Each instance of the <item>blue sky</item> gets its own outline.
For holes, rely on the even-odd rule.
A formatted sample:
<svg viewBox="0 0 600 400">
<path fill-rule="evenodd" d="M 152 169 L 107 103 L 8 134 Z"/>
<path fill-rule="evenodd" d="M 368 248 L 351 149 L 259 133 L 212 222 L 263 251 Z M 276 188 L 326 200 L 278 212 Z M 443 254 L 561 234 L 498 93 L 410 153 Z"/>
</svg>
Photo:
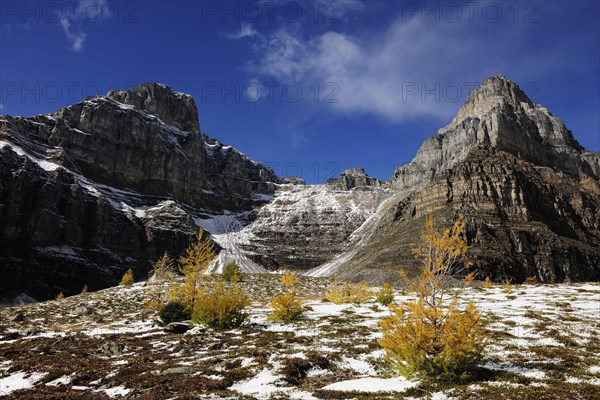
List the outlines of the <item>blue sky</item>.
<svg viewBox="0 0 600 400">
<path fill-rule="evenodd" d="M 29 115 L 50 112 L 93 95 L 150 81 L 166 83 L 176 90 L 192 94 L 197 101 L 202 131 L 273 167 L 279 175 L 300 175 L 309 182 L 321 182 L 349 167 L 364 167 L 370 175 L 387 180 L 396 166 L 411 160 L 422 141 L 450 121 L 472 87 L 486 78 L 500 73 L 521 85 L 528 95 L 563 119 L 579 141 L 590 150 L 600 151 L 600 9 L 598 1 L 373 1 L 344 0 L 336 1 L 133 1 L 123 0 L 15 1 L 0 1 L 0 114 Z"/>
</svg>

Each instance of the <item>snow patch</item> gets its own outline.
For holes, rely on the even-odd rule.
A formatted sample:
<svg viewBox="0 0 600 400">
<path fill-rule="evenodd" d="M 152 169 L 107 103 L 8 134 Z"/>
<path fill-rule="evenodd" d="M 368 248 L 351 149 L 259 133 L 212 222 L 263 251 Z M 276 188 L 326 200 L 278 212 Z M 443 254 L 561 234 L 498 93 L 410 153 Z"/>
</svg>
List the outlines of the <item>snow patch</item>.
<svg viewBox="0 0 600 400">
<path fill-rule="evenodd" d="M 54 386 L 67 385 L 72 382 L 70 381 L 72 380 L 71 376 L 65 375 L 63 375 L 63 376 L 56 379 L 45 384 L 48 386 Z"/>
<path fill-rule="evenodd" d="M 52 172 L 61 167 L 61 166 L 57 164 L 44 159 L 39 158 L 30 154 L 25 151 L 20 147 L 9 142 L 4 141 L 0 140 L 0 149 L 7 146 L 15 153 L 20 156 L 25 156 L 44 170 L 48 172 Z"/>
<path fill-rule="evenodd" d="M 368 392 L 372 393 L 379 392 L 403 392 L 410 388 L 414 387 L 418 385 L 418 381 L 409 381 L 402 377 L 394 378 L 378 378 L 368 377 L 370 378 L 365 378 L 343 381 L 331 384 L 322 388 L 323 390 L 340 391 L 347 391 Z"/>
<path fill-rule="evenodd" d="M 588 370 L 589 373 L 595 374 L 600 373 L 600 366 L 590 366 Z"/>
<path fill-rule="evenodd" d="M 126 388 L 122 386 L 119 386 L 111 388 L 96 390 L 99 392 L 101 391 L 105 393 L 111 398 L 127 396 L 130 393 L 131 389 Z"/>
<path fill-rule="evenodd" d="M 504 371 L 509 372 L 524 376 L 535 379 L 544 379 L 546 376 L 545 372 L 538 370 L 517 366 L 505 365 L 498 364 L 493 362 L 489 362 L 484 365 L 484 368 L 491 369 L 489 370 Z"/>
<path fill-rule="evenodd" d="M 346 366 L 352 369 L 356 372 L 361 375 L 375 375 L 376 372 L 373 366 L 367 362 L 360 360 L 343 356 L 342 359 L 342 365 Z"/>
<path fill-rule="evenodd" d="M 228 388 L 229 390 L 236 391 L 243 394 L 250 394 L 267 397 L 272 393 L 281 390 L 282 388 L 274 384 L 280 380 L 278 376 L 274 375 L 272 371 L 265 368 L 259 374 L 247 381 L 235 384 Z"/>
<path fill-rule="evenodd" d="M 15 391 L 25 389 L 29 389 L 33 387 L 36 383 L 46 375 L 45 373 L 33 373 L 19 372 L 4 378 L 0 378 L 0 395 L 7 395 Z"/>
<path fill-rule="evenodd" d="M 213 235 L 220 235 L 233 232 L 240 231 L 243 227 L 241 222 L 236 215 L 228 214 L 223 214 L 221 215 L 214 215 L 204 219 L 200 218 L 194 218 L 195 223 L 199 226 Z"/>
</svg>

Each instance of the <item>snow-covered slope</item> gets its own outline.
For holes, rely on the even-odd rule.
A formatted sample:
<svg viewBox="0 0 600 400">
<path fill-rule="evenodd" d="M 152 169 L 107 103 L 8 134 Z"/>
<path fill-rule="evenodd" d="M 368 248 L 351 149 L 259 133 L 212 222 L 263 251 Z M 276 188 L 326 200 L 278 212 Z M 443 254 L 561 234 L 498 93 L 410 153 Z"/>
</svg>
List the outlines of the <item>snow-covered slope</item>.
<svg viewBox="0 0 600 400">
<path fill-rule="evenodd" d="M 333 185 L 281 185 L 274 195 L 273 200 L 261 207 L 253 213 L 227 214 L 215 216 L 205 220 L 197 219 L 196 222 L 212 234 L 213 238 L 223 249 L 211 271 L 219 271 L 231 260 L 235 260 L 246 272 L 255 272 L 288 268 L 307 270 L 328 262 L 338 254 L 346 250 L 355 239 L 357 230 L 375 215 L 377 208 L 390 195 L 386 189 L 380 188 L 345 190 L 336 189 Z"/>
<path fill-rule="evenodd" d="M 489 338 L 480 365 L 489 371 L 475 376 L 475 380 L 434 386 L 427 380 L 398 378 L 379 343 L 382 336 L 378 321 L 390 315 L 391 309 L 375 302 L 374 295 L 364 304 L 335 304 L 321 300 L 331 283 L 330 279 L 299 277 L 298 296 L 311 298 L 302 302 L 306 309 L 301 318 L 288 324 L 270 320 L 272 309 L 264 303 L 282 290 L 278 274 L 247 275 L 240 283 L 240 289 L 250 297 L 248 322 L 240 327 L 225 329 L 207 329 L 197 325 L 183 334 L 168 332 L 155 324 L 156 312 L 140 306 L 149 300 L 149 286 L 140 282 L 130 287 L 121 286 L 64 299 L 0 310 L 3 329 L 0 333 L 0 398 L 15 399 L 107 398 L 105 394 L 123 399 L 159 398 L 235 399 L 245 397 L 259 399 L 438 399 L 509 399 L 596 400 L 600 391 L 600 365 L 598 311 L 600 288 L 598 284 L 520 285 L 505 289 L 501 287 L 456 289 L 449 293 L 448 301 L 456 296 L 461 310 L 468 302 L 474 302 L 486 322 Z M 415 294 L 397 290 L 393 301 L 399 305 L 415 298 Z"/>
</svg>

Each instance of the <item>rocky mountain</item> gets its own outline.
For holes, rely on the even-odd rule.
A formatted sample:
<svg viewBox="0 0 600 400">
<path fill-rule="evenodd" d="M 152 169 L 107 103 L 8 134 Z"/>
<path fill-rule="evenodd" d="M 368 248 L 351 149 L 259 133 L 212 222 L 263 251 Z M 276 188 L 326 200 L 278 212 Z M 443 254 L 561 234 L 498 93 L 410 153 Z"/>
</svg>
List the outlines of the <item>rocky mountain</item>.
<svg viewBox="0 0 600 400">
<path fill-rule="evenodd" d="M 500 75 L 487 80 L 470 95 L 452 122 L 423 143 L 413 161 L 396 169 L 390 182 L 393 194 L 382 206 L 377 216 L 359 229 L 365 232 L 349 247 L 353 249 L 310 273 L 314 275 L 334 275 L 347 279 L 387 280 L 396 277 L 394 269 L 401 265 L 410 269 L 416 265 L 410 254 L 410 246 L 418 237 L 424 217 L 431 212 L 443 224 L 450 224 L 459 212 L 467 217 L 473 260 L 482 275 L 498 279 L 506 276 L 518 281 L 533 276 L 544 282 L 599 280 L 600 276 L 600 154 L 587 151 L 577 142 L 561 120 L 555 117 L 544 107 L 531 101 L 518 86 Z"/>
<path fill-rule="evenodd" d="M 473 260 L 482 274 L 497 278 L 508 276 L 519 281 L 534 275 L 543 282 L 600 280 L 600 154 L 584 150 L 563 123 L 545 108 L 532 102 L 519 87 L 501 76 L 488 79 L 470 95 L 452 122 L 423 143 L 412 162 L 397 169 L 388 183 L 369 177 L 363 169 L 352 168 L 323 185 L 305 185 L 299 179 L 283 179 L 232 147 L 223 145 L 201 132 L 195 100 L 160 84 L 144 84 L 130 90 L 112 91 L 50 114 L 31 117 L 0 116 L 0 273 L 9 278 L 1 282 L 0 292 L 14 295 L 24 292 L 39 299 L 54 296 L 57 292 L 76 293 L 85 283 L 92 289 L 115 284 L 126 268 L 133 267 L 140 277 L 165 249 L 177 255 L 190 241 L 199 225 L 204 227 L 221 249 L 212 271 L 218 271 L 233 258 L 249 273 L 291 268 L 313 275 L 374 281 L 397 280 L 397 267 L 414 267 L 410 250 L 425 216 L 432 212 L 442 224 L 449 223 L 460 213 L 466 215 Z"/>
<path fill-rule="evenodd" d="M 0 116 L 0 251 L 0 294 L 12 295 L 24 292 L 36 298 L 46 298 L 60 291 L 68 293 L 78 292 L 86 284 L 92 289 L 113 285 L 126 268 L 132 267 L 142 276 L 156 257 L 166 250 L 177 254 L 189 243 L 197 229 L 197 220 L 208 214 L 250 211 L 271 198 L 278 185 L 286 182 L 271 171 L 230 146 L 226 146 L 200 132 L 197 107 L 191 96 L 175 92 L 166 86 L 150 83 L 125 91 L 112 91 L 106 96 L 94 97 L 51 114 L 28 117 Z"/>
<path fill-rule="evenodd" d="M 276 191 L 274 200 L 260 209 L 254 222 L 232 233 L 223 232 L 215 238 L 226 251 L 220 254 L 225 260 L 236 259 L 250 271 L 288 267 L 305 270 L 312 276 L 332 276 L 340 279 L 376 281 L 398 280 L 397 268 L 401 266 L 414 273 L 416 265 L 411 252 L 426 215 L 432 212 L 442 225 L 451 223 L 460 212 L 468 220 L 468 238 L 472 246 L 471 256 L 482 276 L 498 279 L 509 277 L 518 282 L 533 276 L 545 282 L 599 280 L 600 275 L 600 215 L 599 154 L 585 151 L 562 122 L 543 107 L 532 102 L 518 86 L 499 75 L 487 80 L 471 94 L 452 122 L 423 143 L 412 162 L 398 168 L 387 184 L 368 177 L 362 169 L 351 169 L 343 172 L 339 178 L 320 186 L 283 188 Z"/>
</svg>

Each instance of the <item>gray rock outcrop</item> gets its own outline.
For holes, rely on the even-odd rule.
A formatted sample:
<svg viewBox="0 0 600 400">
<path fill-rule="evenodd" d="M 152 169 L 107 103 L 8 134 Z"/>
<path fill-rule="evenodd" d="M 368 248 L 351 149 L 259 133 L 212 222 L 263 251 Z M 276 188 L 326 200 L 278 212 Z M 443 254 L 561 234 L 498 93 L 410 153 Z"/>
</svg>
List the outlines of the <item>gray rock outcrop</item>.
<svg viewBox="0 0 600 400">
<path fill-rule="evenodd" d="M 393 186 L 399 190 L 415 191 L 429 184 L 436 178 L 462 160 L 477 146 L 489 147 L 512 154 L 520 159 L 542 166 L 556 167 L 571 174 L 583 173 L 598 176 L 598 158 L 584 149 L 574 138 L 572 132 L 568 130 L 560 119 L 553 116 L 545 107 L 533 103 L 517 85 L 501 76 L 496 76 L 485 81 L 469 95 L 464 104 L 450 124 L 425 141 L 419 149 L 415 157 L 409 164 L 399 167 L 392 176 Z"/>
<path fill-rule="evenodd" d="M 383 186 L 383 182 L 378 179 L 370 177 L 363 168 L 351 168 L 342 172 L 338 179 L 332 179 L 327 183 L 340 190 L 360 189 L 375 188 Z"/>
<path fill-rule="evenodd" d="M 385 190 L 339 190 L 326 185 L 300 186 L 285 185 L 281 187 L 275 194 L 274 200 L 259 209 L 253 222 L 242 230 L 238 241 L 229 244 L 235 246 L 248 258 L 267 270 L 279 270 L 291 268 L 303 271 L 316 267 L 330 260 L 347 249 L 350 237 L 364 222 L 375 214 L 379 206 L 390 193 Z M 228 248 L 227 244 L 223 243 L 223 247 Z"/>
<path fill-rule="evenodd" d="M 127 90 L 112 90 L 105 96 L 123 104 L 130 105 L 151 115 L 158 117 L 165 123 L 183 131 L 192 132 L 200 132 L 200 127 L 197 108 L 194 99 L 190 95 L 173 91 L 168 86 L 157 83 L 144 83 L 133 89 Z"/>
<path fill-rule="evenodd" d="M 31 117 L 0 116 L 0 276 L 0 293 L 9 296 L 24 292 L 38 299 L 52 298 L 61 291 L 67 294 L 79 293 L 86 283 L 91 290 L 115 284 L 127 268 L 132 267 L 138 279 L 144 277 L 151 261 L 167 250 L 176 256 L 192 240 L 197 227 L 195 220 L 208 213 L 249 211 L 268 200 L 282 181 L 269 169 L 253 161 L 233 147 L 224 145 L 200 132 L 196 106 L 192 98 L 159 84 L 144 84 L 130 90 L 110 92 L 108 96 L 97 96 L 50 114 Z"/>
</svg>

